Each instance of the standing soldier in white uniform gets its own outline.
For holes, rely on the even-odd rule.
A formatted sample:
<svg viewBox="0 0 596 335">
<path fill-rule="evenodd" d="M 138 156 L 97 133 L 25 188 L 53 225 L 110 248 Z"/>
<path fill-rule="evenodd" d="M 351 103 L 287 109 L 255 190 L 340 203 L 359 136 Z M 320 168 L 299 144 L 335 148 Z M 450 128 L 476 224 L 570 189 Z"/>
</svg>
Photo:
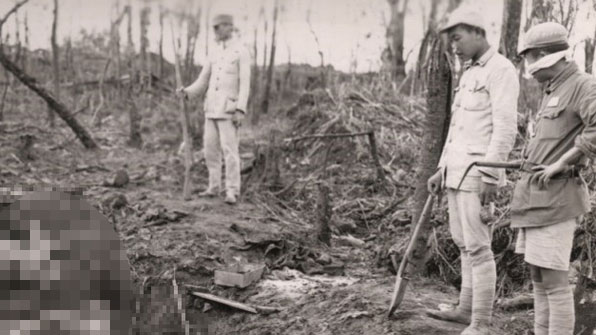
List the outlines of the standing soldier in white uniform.
<svg viewBox="0 0 596 335">
<path fill-rule="evenodd" d="M 458 190 L 458 185 L 467 166 L 474 161 L 506 161 L 513 147 L 517 130 L 517 105 L 519 85 L 514 65 L 489 45 L 482 16 L 479 12 L 464 8 L 454 11 L 442 31 L 447 33 L 457 55 L 464 60 L 464 71 L 455 95 L 449 132 L 439 165 L 439 171 L 428 181 L 429 191 L 435 194 L 446 187 L 448 200 L 450 232 L 454 241 L 461 251 L 461 265 L 462 281 L 459 304 L 455 310 L 439 311 L 428 311 L 429 315 L 436 318 L 469 325 L 461 335 L 485 335 L 490 333 L 496 282 L 496 268 L 492 250 L 490 229 L 480 217 L 482 206 L 491 202 L 498 187 L 505 184 L 505 171 L 492 168 L 474 168 L 467 176 Z"/>
<path fill-rule="evenodd" d="M 249 95 L 251 68 L 249 49 L 243 45 L 239 39 L 233 36 L 234 28 L 232 15 L 223 14 L 217 16 L 212 20 L 217 43 L 217 47 L 212 51 L 197 80 L 189 86 L 180 88 L 176 91 L 185 96 L 200 97 L 206 93 L 204 104 L 205 117 L 204 130 L 204 152 L 209 175 L 209 187 L 198 195 L 205 197 L 213 197 L 218 195 L 221 189 L 222 169 L 222 153 L 225 164 L 225 177 L 226 195 L 225 202 L 229 204 L 236 204 L 240 191 L 240 167 L 238 130 L 246 114 Z"/>
</svg>

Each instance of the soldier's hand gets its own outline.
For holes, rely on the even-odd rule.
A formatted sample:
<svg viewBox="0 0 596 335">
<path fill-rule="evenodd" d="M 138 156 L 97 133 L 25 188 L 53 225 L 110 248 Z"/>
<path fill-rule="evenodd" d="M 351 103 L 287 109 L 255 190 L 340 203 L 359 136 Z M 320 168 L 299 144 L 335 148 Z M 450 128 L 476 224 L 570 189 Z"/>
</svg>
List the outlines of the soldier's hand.
<svg viewBox="0 0 596 335">
<path fill-rule="evenodd" d="M 491 202 L 493 202 L 496 197 L 497 190 L 497 186 L 498 185 L 490 183 L 482 182 L 480 184 L 480 190 L 479 194 L 482 207 L 483 206 L 490 203 Z"/>
<path fill-rule="evenodd" d="M 233 114 L 231 119 L 233 124 L 236 128 L 239 128 L 241 126 L 244 119 L 244 114 L 241 110 L 237 109 Z"/>
<path fill-rule="evenodd" d="M 431 194 L 436 195 L 442 190 L 442 186 L 443 176 L 442 170 L 438 170 L 432 177 L 431 176 L 427 182 L 427 186 L 428 190 Z"/>
<path fill-rule="evenodd" d="M 537 183 L 539 188 L 543 189 L 547 188 L 548 184 L 552 178 L 558 174 L 563 172 L 567 169 L 568 165 L 558 161 L 550 165 L 541 165 L 531 168 L 534 172 L 530 179 L 530 183 L 535 182 Z"/>
</svg>

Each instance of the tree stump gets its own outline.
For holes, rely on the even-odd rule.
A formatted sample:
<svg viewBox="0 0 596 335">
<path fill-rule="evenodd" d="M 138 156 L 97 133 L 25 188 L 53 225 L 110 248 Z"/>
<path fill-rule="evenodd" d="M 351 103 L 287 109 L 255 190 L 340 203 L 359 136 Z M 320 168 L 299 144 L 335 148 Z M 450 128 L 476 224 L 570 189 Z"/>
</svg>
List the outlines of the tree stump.
<svg viewBox="0 0 596 335">
<path fill-rule="evenodd" d="M 317 239 L 327 245 L 330 245 L 331 232 L 329 226 L 332 216 L 332 211 L 330 189 L 328 184 L 324 180 L 318 184 L 318 189 L 319 193 L 318 198 L 316 211 L 317 215 L 317 231 L 316 233 Z"/>
<path fill-rule="evenodd" d="M 254 161 L 252 167 L 244 182 L 245 188 L 254 192 L 265 186 L 265 188 L 272 191 L 276 191 L 283 188 L 283 184 L 281 181 L 281 176 L 279 164 L 281 157 L 281 149 L 277 142 L 277 137 L 275 133 L 270 136 L 269 143 L 265 146 L 257 146 L 254 150 Z"/>
</svg>

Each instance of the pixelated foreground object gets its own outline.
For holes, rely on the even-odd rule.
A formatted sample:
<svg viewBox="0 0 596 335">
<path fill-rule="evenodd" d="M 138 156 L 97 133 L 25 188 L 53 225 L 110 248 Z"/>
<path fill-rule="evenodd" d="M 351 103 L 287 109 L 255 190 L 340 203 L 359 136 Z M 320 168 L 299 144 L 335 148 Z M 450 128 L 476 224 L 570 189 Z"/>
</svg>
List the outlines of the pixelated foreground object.
<svg viewBox="0 0 596 335">
<path fill-rule="evenodd" d="M 59 334 L 93 334 L 128 335 L 131 327 L 132 293 L 129 264 L 118 237 L 106 218 L 81 197 L 58 191 L 27 192 L 11 204 L 2 204 L 0 208 L 0 287 L 0 334 Z"/>
</svg>

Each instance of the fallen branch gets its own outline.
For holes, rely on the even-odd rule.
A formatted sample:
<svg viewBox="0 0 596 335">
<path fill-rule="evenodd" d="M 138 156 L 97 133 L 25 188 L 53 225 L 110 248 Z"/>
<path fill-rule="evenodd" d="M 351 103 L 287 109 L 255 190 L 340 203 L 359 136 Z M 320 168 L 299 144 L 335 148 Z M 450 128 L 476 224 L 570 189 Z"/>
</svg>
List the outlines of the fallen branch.
<svg viewBox="0 0 596 335">
<path fill-rule="evenodd" d="M 259 313 L 255 308 L 249 305 L 241 303 L 228 299 L 219 297 L 208 293 L 192 292 L 192 295 L 208 300 L 229 306 L 238 309 L 255 314 Z"/>
<path fill-rule="evenodd" d="M 286 142 L 295 142 L 304 140 L 309 139 L 314 139 L 333 138 L 352 137 L 363 136 L 367 136 L 373 132 L 374 131 L 365 131 L 367 132 L 348 133 L 326 134 L 318 134 L 308 135 L 292 138 L 287 138 L 283 140 Z"/>
<path fill-rule="evenodd" d="M 211 301 L 219 303 L 238 309 L 255 314 L 259 313 L 262 314 L 269 314 L 281 311 L 282 309 L 278 307 L 274 307 L 255 305 L 250 305 L 234 301 L 230 299 L 222 298 L 211 294 L 198 292 L 191 292 L 192 295 Z"/>
<path fill-rule="evenodd" d="M 82 143 L 87 149 L 96 149 L 98 146 L 84 127 L 79 123 L 62 103 L 58 101 L 44 88 L 38 85 L 35 79 L 24 72 L 15 64 L 7 58 L 5 54 L 0 49 L 0 63 L 20 81 L 43 99 L 51 109 L 55 111 L 62 120 L 71 128 Z"/>
</svg>

